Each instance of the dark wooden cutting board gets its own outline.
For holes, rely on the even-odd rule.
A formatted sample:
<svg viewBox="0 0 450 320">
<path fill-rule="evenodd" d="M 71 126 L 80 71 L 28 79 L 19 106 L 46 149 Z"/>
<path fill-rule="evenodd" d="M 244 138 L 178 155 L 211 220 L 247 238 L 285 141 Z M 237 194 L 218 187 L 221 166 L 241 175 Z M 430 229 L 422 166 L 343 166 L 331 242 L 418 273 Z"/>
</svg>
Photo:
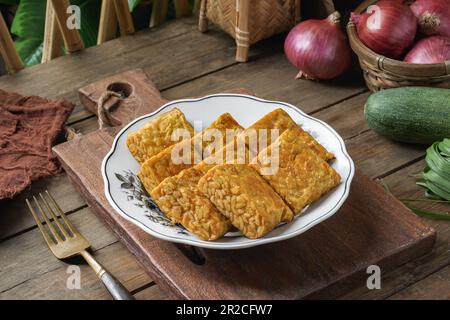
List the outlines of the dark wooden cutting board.
<svg viewBox="0 0 450 320">
<path fill-rule="evenodd" d="M 103 158 L 110 149 L 115 135 L 121 127 L 137 117 L 151 112 L 167 102 L 142 70 L 132 70 L 95 83 L 80 89 L 80 99 L 87 109 L 96 112 L 96 103 L 100 95 L 108 88 L 121 91 L 129 97 L 121 101 L 110 99 L 106 107 L 110 110 L 111 120 L 117 126 L 99 130 L 71 141 L 55 146 L 54 150 L 71 180 L 100 218 L 115 232 L 118 237 L 137 258 L 144 268 L 161 288 L 173 297 L 192 299 L 273 299 L 328 298 L 338 297 L 357 287 L 364 286 L 368 275 L 365 271 L 369 265 L 377 264 L 383 273 L 430 251 L 435 241 L 435 231 L 425 224 L 397 200 L 369 178 L 357 171 L 351 189 L 350 196 L 344 205 L 334 216 L 303 234 L 289 240 L 247 249 L 226 251 L 201 249 L 175 244 L 152 237 L 119 216 L 109 204 L 104 194 L 104 186 L 100 169 Z"/>
</svg>

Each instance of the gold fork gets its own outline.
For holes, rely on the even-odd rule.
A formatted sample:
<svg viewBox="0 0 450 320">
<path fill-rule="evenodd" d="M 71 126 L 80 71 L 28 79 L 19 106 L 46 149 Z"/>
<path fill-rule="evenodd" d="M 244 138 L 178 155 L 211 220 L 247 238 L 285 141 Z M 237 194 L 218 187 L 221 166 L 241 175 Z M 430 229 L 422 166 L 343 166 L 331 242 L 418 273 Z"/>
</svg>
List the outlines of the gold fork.
<svg viewBox="0 0 450 320">
<path fill-rule="evenodd" d="M 88 263 L 105 286 L 108 291 L 115 300 L 134 300 L 134 298 L 125 287 L 97 262 L 91 254 L 87 250 L 91 245 L 79 232 L 67 218 L 65 214 L 48 191 L 46 189 L 44 196 L 39 192 L 40 202 L 33 196 L 34 203 L 43 218 L 50 232 L 47 231 L 30 202 L 27 198 L 26 201 L 28 207 L 36 222 L 38 227 L 51 251 L 59 259 L 66 259 L 80 254 Z M 49 214 L 53 222 L 50 221 Z"/>
</svg>

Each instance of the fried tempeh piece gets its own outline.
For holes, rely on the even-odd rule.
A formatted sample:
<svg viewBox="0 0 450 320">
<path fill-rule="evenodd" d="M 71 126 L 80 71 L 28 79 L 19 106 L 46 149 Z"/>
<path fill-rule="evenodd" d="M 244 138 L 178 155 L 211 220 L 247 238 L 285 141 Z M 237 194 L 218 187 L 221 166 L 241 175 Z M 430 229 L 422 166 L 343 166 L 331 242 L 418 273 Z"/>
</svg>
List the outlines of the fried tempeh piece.
<svg viewBox="0 0 450 320">
<path fill-rule="evenodd" d="M 298 138 L 305 143 L 324 160 L 327 161 L 333 159 L 334 155 L 328 151 L 313 138 L 310 134 L 305 131 L 289 116 L 287 112 L 280 108 L 278 108 L 269 113 L 245 130 L 243 134 L 248 136 L 250 131 L 253 130 L 267 129 L 269 131 L 274 128 L 279 130 L 278 134 L 281 135 L 285 130 L 298 128 Z M 271 143 L 271 137 L 270 132 L 267 133 L 267 138 L 259 135 L 259 131 L 255 131 L 258 137 L 258 149 L 261 144 L 265 147 L 268 147 Z M 249 140 L 246 138 L 248 143 Z"/>
<path fill-rule="evenodd" d="M 182 141 L 165 149 L 156 155 L 144 162 L 138 175 L 147 191 L 150 193 L 154 188 L 166 178 L 173 176 L 184 170 L 193 166 L 197 160 L 201 162 L 203 150 L 215 142 L 204 141 L 203 137 L 208 130 L 215 129 L 222 134 L 223 141 L 225 140 L 227 130 L 235 130 L 239 132 L 243 129 L 229 113 L 225 113 L 217 119 L 206 129 L 194 136 L 193 138 Z M 177 153 L 177 150 L 190 150 L 190 159 L 181 163 L 175 163 L 171 153 Z M 226 142 L 222 141 L 222 147 Z"/>
<path fill-rule="evenodd" d="M 230 219 L 231 223 L 243 233 L 248 238 L 255 239 L 263 236 L 272 230 L 285 218 L 289 216 L 293 218 L 293 214 L 290 209 L 257 172 L 248 165 L 236 164 L 225 164 L 216 166 L 208 171 L 199 181 L 198 186 L 199 190 L 205 194 L 221 213 Z"/>
<path fill-rule="evenodd" d="M 215 240 L 221 237 L 228 232 L 231 226 L 231 222 L 217 210 L 215 206 L 200 191 L 197 187 L 197 183 L 203 175 L 203 172 L 192 167 L 181 172 L 175 176 L 167 178 L 162 182 L 151 192 L 151 196 L 157 204 L 160 209 L 175 223 L 179 223 L 196 236 L 203 240 Z"/>
<path fill-rule="evenodd" d="M 210 201 L 198 188 L 197 184 L 201 177 L 209 170 L 217 165 L 217 163 L 250 163 L 249 154 L 245 144 L 238 145 L 236 138 L 234 141 L 197 165 L 182 171 L 176 175 L 165 179 L 151 192 L 151 196 L 158 205 L 161 210 L 175 223 L 180 223 L 188 230 L 203 240 L 215 240 L 221 237 L 228 232 L 231 227 L 231 223 L 229 219 L 222 215 Z M 238 147 L 244 149 L 238 151 Z"/>
<path fill-rule="evenodd" d="M 186 119 L 183 113 L 178 108 L 174 108 L 149 122 L 143 127 L 137 131 L 130 133 L 127 137 L 126 143 L 130 151 L 137 161 L 141 164 L 158 153 L 177 142 L 172 140 L 172 133 L 177 129 L 186 129 L 192 138 L 194 131 L 191 125 Z"/>
<path fill-rule="evenodd" d="M 259 154 L 257 163 L 252 165 L 284 200 L 288 204 L 295 214 L 299 214 L 307 205 L 317 200 L 323 195 L 339 184 L 341 179 L 340 175 L 325 161 L 320 157 L 306 144 L 298 138 L 299 131 L 296 129 L 289 129 L 284 132 L 273 144 Z M 268 161 L 268 156 L 273 161 L 274 152 L 278 154 L 279 163 L 278 170 L 268 174 L 262 170 L 267 167 Z"/>
</svg>

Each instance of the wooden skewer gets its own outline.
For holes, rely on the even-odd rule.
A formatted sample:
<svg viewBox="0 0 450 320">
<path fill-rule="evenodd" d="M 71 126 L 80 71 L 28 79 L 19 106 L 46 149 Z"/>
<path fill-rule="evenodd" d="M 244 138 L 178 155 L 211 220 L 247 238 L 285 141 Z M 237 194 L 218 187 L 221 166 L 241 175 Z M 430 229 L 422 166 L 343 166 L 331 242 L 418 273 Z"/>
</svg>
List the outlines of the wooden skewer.
<svg viewBox="0 0 450 320">
<path fill-rule="evenodd" d="M 115 9 L 117 18 L 119 22 L 120 32 L 122 36 L 128 35 L 134 33 L 135 29 L 131 13 L 130 12 L 128 2 L 127 0 L 113 0 L 114 2 Z"/>
<path fill-rule="evenodd" d="M 54 11 L 53 6 L 50 0 L 47 0 L 46 15 L 45 25 L 44 40 L 43 53 L 41 62 L 44 63 L 53 59 L 61 55 L 62 36 Z"/>
<path fill-rule="evenodd" d="M 66 50 L 67 53 L 71 53 L 82 50 L 84 47 L 83 42 L 79 33 L 77 29 L 69 29 L 67 26 L 67 20 L 69 16 L 67 10 L 70 5 L 69 0 L 51 0 L 59 27 L 62 34 Z"/>
<path fill-rule="evenodd" d="M 109 0 L 102 0 L 101 12 L 99 26 L 98 36 L 97 43 L 98 45 L 115 38 L 117 33 L 117 18 L 114 4 Z"/>
<path fill-rule="evenodd" d="M 201 1 L 202 0 L 195 0 L 193 9 L 193 13 L 195 14 L 199 12 L 200 11 Z"/>
<path fill-rule="evenodd" d="M 206 1 L 208 0 L 201 0 L 200 4 L 199 15 L 199 25 L 198 27 L 200 32 L 206 32 L 208 24 L 208 19 L 206 13 Z"/>
<path fill-rule="evenodd" d="M 236 61 L 241 62 L 245 62 L 248 60 L 249 48 L 250 44 L 249 31 L 249 14 L 250 0 L 239 0 L 239 5 L 237 14 L 238 14 L 236 30 L 236 42 L 237 46 L 236 57 Z"/>
<path fill-rule="evenodd" d="M 188 16 L 192 14 L 192 12 L 189 6 L 188 0 L 174 0 L 175 14 L 176 18 L 180 18 L 186 16 Z"/>
<path fill-rule="evenodd" d="M 151 16 L 150 23 L 150 27 L 154 27 L 165 21 L 167 15 L 168 9 L 168 0 L 153 0 L 152 14 Z"/>
<path fill-rule="evenodd" d="M 14 73 L 24 68 L 23 63 L 15 48 L 11 35 L 1 13 L 0 14 L 0 53 L 8 70 L 9 73 Z"/>
</svg>

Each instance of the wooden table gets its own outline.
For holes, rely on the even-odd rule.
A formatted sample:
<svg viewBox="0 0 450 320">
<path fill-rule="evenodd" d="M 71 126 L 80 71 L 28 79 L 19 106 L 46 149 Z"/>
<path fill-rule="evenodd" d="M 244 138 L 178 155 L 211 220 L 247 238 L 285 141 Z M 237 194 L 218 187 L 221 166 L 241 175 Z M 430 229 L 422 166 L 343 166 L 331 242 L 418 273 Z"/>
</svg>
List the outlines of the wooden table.
<svg viewBox="0 0 450 320">
<path fill-rule="evenodd" d="M 67 124 L 83 134 L 97 129 L 97 119 L 81 107 L 77 95 L 77 88 L 116 73 L 138 67 L 146 71 L 168 99 L 199 96 L 235 87 L 245 87 L 265 98 L 285 101 L 301 107 L 305 111 L 329 123 L 344 137 L 350 153 L 359 168 L 374 179 L 382 180 L 397 197 L 416 197 L 424 192 L 415 185 L 412 175 L 424 167 L 424 147 L 395 143 L 379 136 L 367 127 L 363 118 L 363 106 L 369 94 L 361 79 L 359 70 L 353 76 L 329 82 L 294 81 L 296 70 L 287 62 L 282 51 L 283 35 L 252 46 L 249 64 L 238 64 L 234 61 L 235 47 L 233 40 L 215 29 L 205 34 L 198 33 L 194 19 L 182 19 L 165 24 L 161 27 L 111 41 L 78 54 L 56 59 L 45 64 L 26 69 L 15 75 L 0 77 L 0 88 L 26 95 L 34 94 L 52 98 L 63 97 L 78 104 Z M 15 199 L 0 202 L 0 299 L 109 299 L 108 295 L 91 270 L 85 265 L 81 266 L 81 289 L 68 290 L 66 286 L 68 264 L 55 259 L 47 248 L 24 202 L 25 197 L 49 189 L 84 235 L 92 242 L 95 255 L 138 299 L 159 299 L 167 297 L 141 268 L 135 259 L 91 211 L 69 182 L 64 172 L 57 177 L 42 179 Z M 342 298 L 410 299 L 419 298 L 450 298 L 450 222 L 428 220 L 437 232 L 437 241 L 431 253 L 383 275 L 382 290 L 367 291 L 365 284 Z M 438 209 L 440 205 L 427 206 Z"/>
</svg>

